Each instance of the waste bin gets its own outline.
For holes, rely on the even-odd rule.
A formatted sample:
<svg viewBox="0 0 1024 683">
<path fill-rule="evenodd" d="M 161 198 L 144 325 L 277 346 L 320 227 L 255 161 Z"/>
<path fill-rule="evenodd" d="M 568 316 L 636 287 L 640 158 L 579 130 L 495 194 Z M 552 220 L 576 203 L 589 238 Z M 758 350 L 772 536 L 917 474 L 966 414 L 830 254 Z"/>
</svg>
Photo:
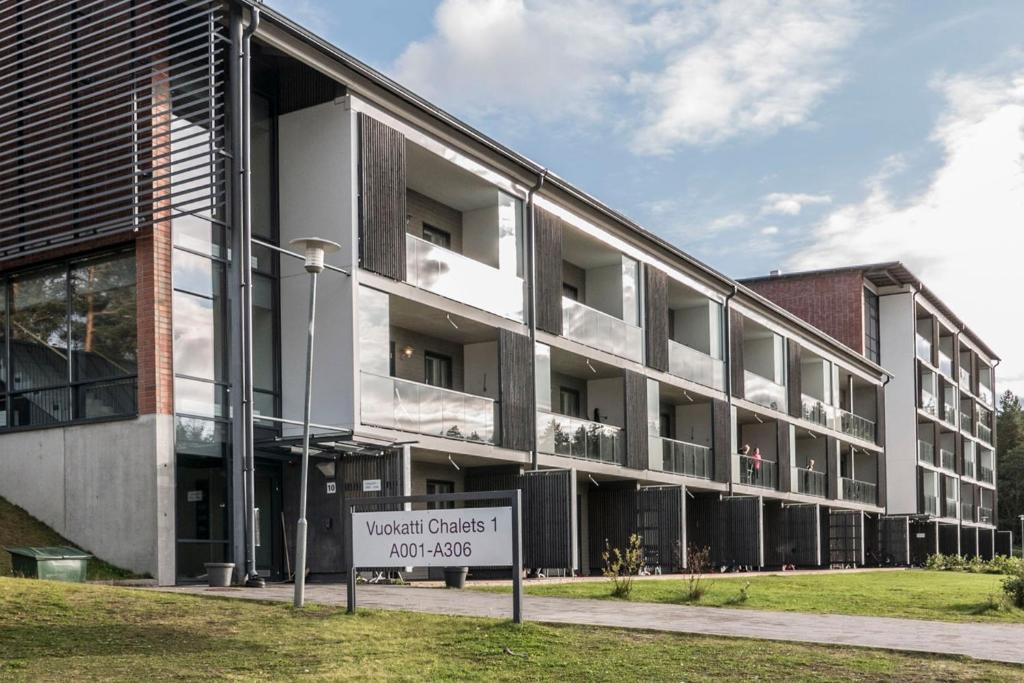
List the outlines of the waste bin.
<svg viewBox="0 0 1024 683">
<path fill-rule="evenodd" d="M 13 575 L 49 580 L 80 582 L 86 581 L 88 560 L 93 557 L 76 548 L 64 546 L 55 547 L 25 547 L 5 548 L 11 556 Z"/>
</svg>

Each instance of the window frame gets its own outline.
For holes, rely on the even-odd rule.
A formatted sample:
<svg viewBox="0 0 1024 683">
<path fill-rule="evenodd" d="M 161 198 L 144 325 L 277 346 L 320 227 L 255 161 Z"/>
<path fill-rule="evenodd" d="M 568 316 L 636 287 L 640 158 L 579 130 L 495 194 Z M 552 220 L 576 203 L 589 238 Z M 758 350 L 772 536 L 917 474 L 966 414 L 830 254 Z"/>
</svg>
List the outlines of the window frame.
<svg viewBox="0 0 1024 683">
<path fill-rule="evenodd" d="M 568 396 L 572 397 L 576 405 L 576 409 L 574 413 L 562 412 L 559 413 L 568 417 L 582 418 L 582 409 L 581 392 L 574 388 L 559 385 L 559 410 L 564 412 L 565 406 L 564 397 Z"/>
<path fill-rule="evenodd" d="M 452 236 L 450 232 L 428 223 L 423 222 L 421 226 L 421 239 L 433 245 L 449 250 L 451 250 Z M 441 242 L 435 241 L 434 237 L 442 240 Z"/>
<path fill-rule="evenodd" d="M 425 490 L 428 495 L 451 493 L 455 493 L 455 482 L 451 480 L 431 479 L 426 479 Z M 427 502 L 427 510 L 442 509 L 455 509 L 455 501 L 442 501 L 440 502 Z M 436 486 L 448 487 L 449 491 L 431 491 L 431 487 L 438 487 Z"/>
<path fill-rule="evenodd" d="M 864 355 L 870 360 L 876 363 L 880 363 L 880 302 L 878 294 L 865 287 L 864 292 Z"/>
<path fill-rule="evenodd" d="M 454 386 L 453 379 L 453 361 L 452 356 L 434 351 L 424 350 L 424 384 L 435 387 L 449 390 L 453 390 Z M 431 376 L 428 367 L 431 362 L 440 362 L 444 371 L 442 380 L 446 384 L 435 384 L 430 381 Z"/>
</svg>

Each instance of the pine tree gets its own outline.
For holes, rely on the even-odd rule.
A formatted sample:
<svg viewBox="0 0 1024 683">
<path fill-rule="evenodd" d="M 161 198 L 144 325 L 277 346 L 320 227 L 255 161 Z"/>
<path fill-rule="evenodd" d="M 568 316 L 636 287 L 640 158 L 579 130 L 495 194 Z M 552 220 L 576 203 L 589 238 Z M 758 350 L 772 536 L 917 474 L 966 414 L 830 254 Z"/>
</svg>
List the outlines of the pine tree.
<svg viewBox="0 0 1024 683">
<path fill-rule="evenodd" d="M 1019 531 L 1018 515 L 1024 514 L 1024 411 L 1019 398 L 1009 390 L 1001 395 L 997 421 L 997 471 L 999 527 Z"/>
</svg>

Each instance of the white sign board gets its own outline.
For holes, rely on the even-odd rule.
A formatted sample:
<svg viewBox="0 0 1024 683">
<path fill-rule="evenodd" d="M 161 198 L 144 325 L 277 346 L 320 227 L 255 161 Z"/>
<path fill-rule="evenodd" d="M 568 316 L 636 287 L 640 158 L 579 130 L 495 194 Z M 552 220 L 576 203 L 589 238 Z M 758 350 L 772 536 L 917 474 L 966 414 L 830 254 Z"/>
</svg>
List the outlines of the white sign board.
<svg viewBox="0 0 1024 683">
<path fill-rule="evenodd" d="M 415 566 L 423 567 L 472 566 L 512 566 L 512 516 L 510 507 L 493 507 L 437 510 L 352 513 L 352 536 L 353 562 L 356 567 L 392 567 Z"/>
<path fill-rule="evenodd" d="M 326 482 L 326 494 L 336 494 L 337 488 L 336 482 Z"/>
<path fill-rule="evenodd" d="M 369 479 L 362 481 L 362 492 L 376 492 L 381 491 L 381 479 Z"/>
<path fill-rule="evenodd" d="M 188 490 L 187 493 L 187 502 L 201 502 L 203 499 L 203 490 Z"/>
</svg>

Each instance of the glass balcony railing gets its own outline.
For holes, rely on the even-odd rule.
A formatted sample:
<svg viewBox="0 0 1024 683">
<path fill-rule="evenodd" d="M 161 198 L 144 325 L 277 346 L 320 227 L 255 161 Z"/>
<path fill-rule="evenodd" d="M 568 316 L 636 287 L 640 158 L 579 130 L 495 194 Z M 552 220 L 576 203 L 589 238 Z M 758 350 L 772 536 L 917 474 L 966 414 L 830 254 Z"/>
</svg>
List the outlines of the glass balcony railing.
<svg viewBox="0 0 1024 683">
<path fill-rule="evenodd" d="M 943 503 L 943 516 L 949 518 L 956 518 L 958 511 L 958 504 L 956 499 L 944 499 Z"/>
<path fill-rule="evenodd" d="M 992 444 L 992 431 L 990 427 L 984 424 L 979 422 L 977 426 L 977 436 L 982 440 L 987 443 Z"/>
<path fill-rule="evenodd" d="M 785 385 L 777 384 L 772 380 L 750 371 L 744 371 L 744 378 L 745 398 L 754 403 L 783 412 L 787 410 L 787 394 Z"/>
<path fill-rule="evenodd" d="M 876 427 L 875 422 L 847 411 L 841 409 L 838 411 L 840 418 L 840 430 L 844 433 L 866 441 L 874 442 Z"/>
<path fill-rule="evenodd" d="M 873 505 L 877 504 L 877 485 L 869 482 L 843 477 L 842 480 L 842 494 L 844 500 L 869 504 Z"/>
<path fill-rule="evenodd" d="M 943 407 L 942 418 L 943 422 L 952 426 L 956 426 L 956 416 L 958 412 L 952 403 L 948 402 L 944 402 Z"/>
<path fill-rule="evenodd" d="M 953 375 L 953 368 L 952 359 L 947 355 L 941 351 L 939 353 L 939 361 L 938 370 L 944 375 L 952 379 Z"/>
<path fill-rule="evenodd" d="M 713 358 L 705 353 L 670 339 L 668 344 L 669 358 L 669 373 L 682 378 L 713 388 L 724 391 L 725 387 L 725 369 L 723 360 Z"/>
<path fill-rule="evenodd" d="M 938 515 L 938 500 L 937 496 L 927 494 L 923 496 L 923 505 L 925 514 Z"/>
<path fill-rule="evenodd" d="M 919 461 L 932 465 L 935 465 L 935 452 L 933 444 L 919 439 L 918 444 L 918 457 Z"/>
<path fill-rule="evenodd" d="M 921 393 L 921 409 L 925 412 L 931 415 L 937 415 L 938 411 L 937 404 L 937 400 L 934 394 L 922 388 Z"/>
<path fill-rule="evenodd" d="M 992 508 L 988 507 L 978 507 L 978 514 L 977 521 L 981 523 L 992 524 L 993 520 L 993 513 Z"/>
<path fill-rule="evenodd" d="M 739 458 L 740 462 L 740 483 L 747 485 L 772 489 L 777 489 L 777 466 L 775 462 L 740 454 Z"/>
<path fill-rule="evenodd" d="M 833 428 L 834 422 L 834 409 L 829 405 L 825 404 L 822 400 L 803 394 L 801 398 L 802 400 L 802 415 L 804 419 L 828 428 Z"/>
<path fill-rule="evenodd" d="M 960 367 L 958 374 L 959 384 L 961 388 L 965 390 L 970 391 L 971 382 L 970 371 L 963 367 Z"/>
<path fill-rule="evenodd" d="M 974 460 L 965 455 L 964 462 L 964 466 L 962 475 L 967 478 L 975 479 L 977 475 L 977 471 L 976 464 Z"/>
<path fill-rule="evenodd" d="M 494 444 L 495 428 L 495 402 L 491 399 L 397 378 L 361 372 L 361 420 L 362 424 L 428 435 Z"/>
<path fill-rule="evenodd" d="M 960 510 L 960 517 L 962 521 L 972 522 L 975 521 L 975 507 L 969 503 L 961 503 Z"/>
<path fill-rule="evenodd" d="M 553 413 L 539 411 L 537 415 L 537 432 L 538 450 L 546 453 L 619 464 L 623 463 L 624 441 L 624 431 L 619 427 Z"/>
<path fill-rule="evenodd" d="M 519 322 L 523 322 L 524 296 L 524 283 L 523 279 L 492 267 L 486 264 L 407 233 L 406 238 L 407 283 L 442 296 Z"/>
<path fill-rule="evenodd" d="M 994 483 L 994 472 L 992 468 L 983 465 L 978 468 L 979 473 L 978 480 L 989 483 Z"/>
<path fill-rule="evenodd" d="M 962 411 L 960 411 L 960 426 L 962 430 L 969 433 L 973 433 L 972 428 L 972 418 L 970 413 Z"/>
<path fill-rule="evenodd" d="M 662 470 L 668 472 L 708 479 L 712 477 L 712 453 L 710 448 L 706 446 L 684 442 L 662 437 L 655 437 L 656 440 L 661 442 L 662 458 Z"/>
<path fill-rule="evenodd" d="M 939 449 L 940 461 L 940 466 L 944 469 L 955 471 L 955 452 L 944 449 Z"/>
<path fill-rule="evenodd" d="M 978 396 L 985 405 L 992 407 L 993 405 L 993 396 L 992 392 L 990 388 L 983 385 L 979 384 Z"/>
<path fill-rule="evenodd" d="M 797 468 L 796 473 L 798 492 L 803 494 L 821 497 L 825 497 L 827 493 L 827 478 L 825 473 L 804 468 Z"/>
<path fill-rule="evenodd" d="M 563 296 L 562 302 L 563 324 L 563 336 L 590 347 L 604 351 L 620 357 L 638 362 L 642 361 L 642 329 L 613 316 Z"/>
<path fill-rule="evenodd" d="M 916 349 L 917 357 L 930 364 L 932 361 L 932 345 L 930 341 L 918 333 L 916 336 Z"/>
</svg>

